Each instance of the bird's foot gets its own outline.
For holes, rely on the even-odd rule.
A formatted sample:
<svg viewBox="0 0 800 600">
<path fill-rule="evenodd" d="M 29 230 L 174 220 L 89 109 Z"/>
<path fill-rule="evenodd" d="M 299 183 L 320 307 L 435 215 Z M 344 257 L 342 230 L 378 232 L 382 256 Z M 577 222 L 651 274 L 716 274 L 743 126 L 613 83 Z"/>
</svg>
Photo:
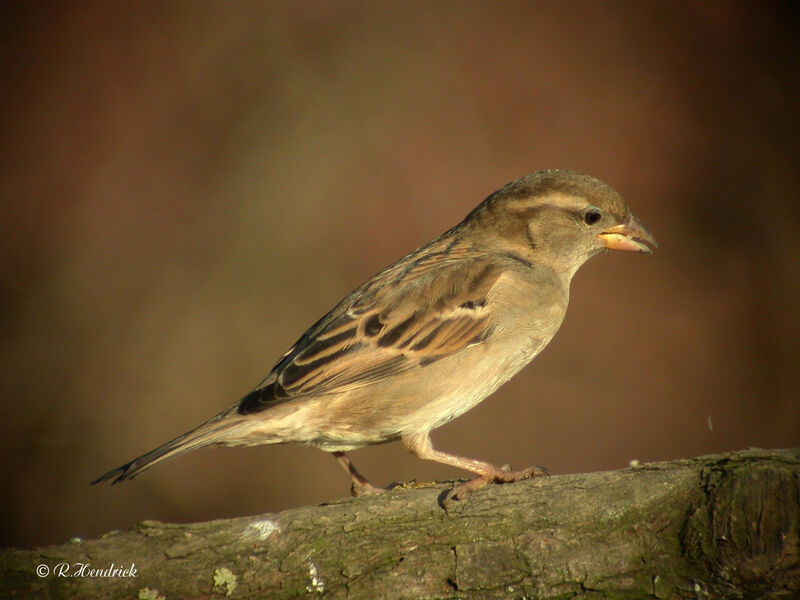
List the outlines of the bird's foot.
<svg viewBox="0 0 800 600">
<path fill-rule="evenodd" d="M 538 466 L 534 466 L 518 471 L 512 471 L 509 465 L 505 465 L 501 468 L 499 473 L 494 473 L 489 476 L 490 482 L 501 483 L 508 483 L 533 478 L 533 477 L 550 476 L 549 470 L 543 467 Z"/>
<path fill-rule="evenodd" d="M 548 476 L 550 473 L 546 468 L 535 466 L 518 471 L 512 471 L 507 464 L 501 469 L 497 469 L 489 473 L 464 482 L 455 486 L 440 498 L 440 505 L 448 512 L 454 505 L 455 502 L 464 500 L 474 492 L 492 483 L 509 483 L 529 479 L 535 477 Z"/>
<path fill-rule="evenodd" d="M 376 486 L 365 480 L 359 481 L 353 479 L 351 483 L 351 495 L 354 497 L 377 495 L 381 494 L 387 491 L 388 489 Z"/>
</svg>

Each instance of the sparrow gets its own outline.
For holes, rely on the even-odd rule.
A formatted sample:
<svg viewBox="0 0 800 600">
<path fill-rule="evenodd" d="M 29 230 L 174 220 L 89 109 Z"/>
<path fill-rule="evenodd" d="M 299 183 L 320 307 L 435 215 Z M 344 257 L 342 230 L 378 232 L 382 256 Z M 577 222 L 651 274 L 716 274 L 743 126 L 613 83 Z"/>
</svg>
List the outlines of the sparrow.
<svg viewBox="0 0 800 600">
<path fill-rule="evenodd" d="M 265 379 L 242 399 L 194 429 L 99 477 L 92 484 L 130 479 L 169 458 L 210 445 L 241 446 L 292 443 L 314 446 L 332 454 L 350 476 L 353 496 L 380 492 L 355 467 L 345 452 L 365 446 L 399 440 L 418 458 L 436 461 L 474 473 L 476 477 L 451 489 L 448 501 L 457 500 L 489 483 L 512 482 L 546 473 L 539 466 L 516 471 L 435 449 L 429 433 L 473 408 L 528 364 L 551 341 L 566 315 L 571 281 L 578 268 L 589 258 L 608 249 L 647 253 L 657 246 L 655 238 L 632 213 L 620 194 L 598 179 L 569 170 L 545 170 L 520 177 L 491 194 L 454 227 L 385 268 L 354 290 L 305 332 L 277 361 Z"/>
</svg>

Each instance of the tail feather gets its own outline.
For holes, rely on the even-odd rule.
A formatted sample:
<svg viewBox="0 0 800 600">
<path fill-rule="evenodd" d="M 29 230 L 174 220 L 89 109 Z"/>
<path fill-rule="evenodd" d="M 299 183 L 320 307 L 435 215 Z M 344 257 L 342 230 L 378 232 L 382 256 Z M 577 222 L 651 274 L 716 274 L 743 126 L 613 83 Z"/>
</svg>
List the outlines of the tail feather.
<svg viewBox="0 0 800 600">
<path fill-rule="evenodd" d="M 227 418 L 229 413 L 222 413 L 196 428 L 142 455 L 127 463 L 108 472 L 91 482 L 92 485 L 105 483 L 109 481 L 113 484 L 124 480 L 131 479 L 167 459 L 205 446 L 222 443 L 235 439 L 236 435 L 242 428 L 243 423 L 241 419 Z"/>
</svg>

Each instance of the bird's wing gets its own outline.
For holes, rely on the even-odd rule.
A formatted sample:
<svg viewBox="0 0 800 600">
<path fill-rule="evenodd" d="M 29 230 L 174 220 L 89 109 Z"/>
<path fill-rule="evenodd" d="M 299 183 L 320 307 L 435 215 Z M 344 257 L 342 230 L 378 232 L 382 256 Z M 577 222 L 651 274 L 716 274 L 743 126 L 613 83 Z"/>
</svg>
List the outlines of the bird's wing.
<svg viewBox="0 0 800 600">
<path fill-rule="evenodd" d="M 280 403 L 310 396 L 340 393 L 379 382 L 403 372 L 422 367 L 471 345 L 480 343 L 489 335 L 492 325 L 491 313 L 488 309 L 491 291 L 501 274 L 501 269 L 486 258 L 454 258 L 450 260 L 423 254 L 405 264 L 397 263 L 374 277 L 354 292 L 303 335 L 300 339 L 279 361 L 265 380 L 239 403 L 239 414 L 257 412 Z"/>
</svg>

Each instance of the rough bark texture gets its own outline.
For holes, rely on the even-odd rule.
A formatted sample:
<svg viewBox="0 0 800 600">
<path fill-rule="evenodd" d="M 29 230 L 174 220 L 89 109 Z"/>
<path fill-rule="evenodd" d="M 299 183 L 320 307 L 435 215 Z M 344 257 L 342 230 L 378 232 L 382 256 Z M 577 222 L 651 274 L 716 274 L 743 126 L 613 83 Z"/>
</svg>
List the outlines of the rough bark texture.
<svg viewBox="0 0 800 600">
<path fill-rule="evenodd" d="M 7 598 L 249 598 L 440 598 L 800 598 L 800 449 L 771 451 L 753 450 L 664 463 L 645 464 L 620 471 L 558 476 L 485 488 L 446 513 L 436 502 L 446 487 L 443 483 L 414 489 L 396 489 L 381 496 L 345 500 L 268 515 L 185 525 L 144 522 L 125 532 L 113 532 L 97 539 L 27 550 L 9 549 L 0 554 L 0 597 Z M 79 565 L 91 563 L 91 569 L 124 568 L 135 562 L 136 577 L 90 577 Z M 46 565 L 49 575 L 37 576 L 38 565 Z"/>
</svg>

